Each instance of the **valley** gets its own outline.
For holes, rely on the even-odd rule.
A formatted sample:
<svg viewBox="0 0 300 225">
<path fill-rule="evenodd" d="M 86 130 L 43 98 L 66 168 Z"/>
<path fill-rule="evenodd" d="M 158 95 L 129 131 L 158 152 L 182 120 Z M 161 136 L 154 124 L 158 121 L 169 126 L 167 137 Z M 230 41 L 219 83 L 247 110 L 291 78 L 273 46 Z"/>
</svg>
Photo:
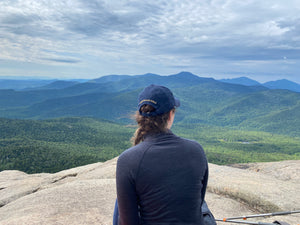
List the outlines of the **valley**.
<svg viewBox="0 0 300 225">
<path fill-rule="evenodd" d="M 270 89 L 262 85 L 245 85 L 234 83 L 217 81 L 211 78 L 203 78 L 187 72 L 167 76 L 149 74 L 133 76 L 117 75 L 105 76 L 98 79 L 85 81 L 55 81 L 43 85 L 22 89 L 0 89 L 0 171 L 15 169 L 29 173 L 46 172 L 57 172 L 61 170 L 96 162 L 103 162 L 118 156 L 121 152 L 131 146 L 130 139 L 134 131 L 134 123 L 132 116 L 136 110 L 137 96 L 143 87 L 153 83 L 168 86 L 181 101 L 181 106 L 177 110 L 173 132 L 183 137 L 196 140 L 201 143 L 206 152 L 209 162 L 222 165 L 226 164 L 288 160 L 300 159 L 300 93 L 285 89 Z"/>
</svg>

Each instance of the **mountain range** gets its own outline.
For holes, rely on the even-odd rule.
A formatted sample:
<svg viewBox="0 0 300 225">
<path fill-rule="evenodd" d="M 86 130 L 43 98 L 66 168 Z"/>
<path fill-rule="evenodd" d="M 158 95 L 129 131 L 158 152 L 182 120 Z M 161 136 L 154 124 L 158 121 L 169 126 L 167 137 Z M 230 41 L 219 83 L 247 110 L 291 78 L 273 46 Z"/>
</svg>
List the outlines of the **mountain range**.
<svg viewBox="0 0 300 225">
<path fill-rule="evenodd" d="M 229 79 L 224 79 L 218 80 L 226 83 L 239 84 L 247 86 L 254 86 L 261 85 L 270 89 L 283 89 L 298 92 L 300 92 L 300 84 L 284 79 L 262 83 L 262 84 L 256 81 L 246 77 L 241 77 L 237 78 Z"/>
<path fill-rule="evenodd" d="M 91 82 L 102 83 L 118 81 L 135 76 L 127 75 L 109 75 L 94 79 L 74 79 L 70 80 L 48 79 L 37 79 L 31 78 L 25 79 L 21 77 L 12 79 L 10 79 L 7 77 L 0 78 L 0 89 L 28 90 L 31 89 L 59 89 L 74 85 L 77 83 Z M 223 79 L 217 80 L 226 83 L 238 84 L 248 86 L 257 86 L 261 85 L 271 89 L 284 89 L 293 91 L 300 92 L 300 84 L 291 81 L 286 79 L 284 79 L 262 83 L 247 77 L 240 77 L 236 78 L 228 79 Z M 148 73 L 147 75 L 155 75 L 157 74 L 152 74 Z M 190 73 L 188 72 L 180 72 L 183 73 Z"/>
<path fill-rule="evenodd" d="M 138 93 L 146 86 L 153 83 L 169 87 L 181 101 L 181 107 L 177 110 L 176 121 L 180 124 L 188 124 L 199 123 L 210 125 L 252 130 L 259 130 L 295 136 L 300 136 L 300 94 L 297 90 L 297 84 L 286 80 L 279 81 L 262 85 L 248 78 L 225 80 L 218 80 L 200 77 L 188 72 L 183 72 L 167 76 L 162 76 L 155 74 L 148 74 L 132 76 L 124 75 L 110 75 L 87 81 L 55 81 L 33 88 L 20 90 L 8 89 L 0 89 L 0 117 L 28 119 L 43 119 L 74 116 L 101 118 L 125 124 L 132 123 L 130 118 L 136 109 Z M 295 90 L 287 90 L 287 87 L 291 88 Z"/>
</svg>

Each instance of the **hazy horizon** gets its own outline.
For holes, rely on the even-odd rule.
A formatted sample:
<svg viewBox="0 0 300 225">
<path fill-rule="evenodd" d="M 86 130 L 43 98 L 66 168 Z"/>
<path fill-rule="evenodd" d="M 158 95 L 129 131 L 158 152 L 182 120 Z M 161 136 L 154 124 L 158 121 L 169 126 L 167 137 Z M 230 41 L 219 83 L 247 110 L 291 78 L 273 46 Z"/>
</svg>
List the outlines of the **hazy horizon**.
<svg viewBox="0 0 300 225">
<path fill-rule="evenodd" d="M 97 79 L 102 77 L 115 75 L 120 76 L 141 76 L 150 73 L 147 73 L 143 74 L 118 74 L 109 74 L 98 77 L 84 78 L 75 78 L 69 77 L 65 78 L 55 77 L 49 77 L 35 76 L 29 77 L 31 76 L 1 76 L 0 74 L 0 80 L 45 80 L 90 80 Z M 221 78 L 217 79 L 213 77 L 210 77 L 200 76 L 196 74 L 194 74 L 194 75 L 205 78 L 212 78 L 216 80 L 231 79 L 246 77 L 247 78 L 258 82 L 262 84 L 273 81 L 284 80 L 288 80 L 292 82 L 296 83 L 300 85 L 300 82 L 298 82 L 291 80 L 285 78 L 272 80 L 262 81 L 257 80 L 252 78 L 248 76 L 244 76 L 228 77 Z M 155 74 L 161 76 L 165 76 L 176 75 L 174 74 L 165 74 L 167 75 Z M 185 72 L 189 72 L 187 71 L 182 71 Z"/>
</svg>

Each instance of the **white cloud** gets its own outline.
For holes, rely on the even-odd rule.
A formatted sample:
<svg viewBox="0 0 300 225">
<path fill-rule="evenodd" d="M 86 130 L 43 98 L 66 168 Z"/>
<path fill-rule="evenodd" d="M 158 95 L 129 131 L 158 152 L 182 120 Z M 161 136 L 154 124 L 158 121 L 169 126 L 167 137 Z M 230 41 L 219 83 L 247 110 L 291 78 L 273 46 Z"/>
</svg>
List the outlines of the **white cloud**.
<svg viewBox="0 0 300 225">
<path fill-rule="evenodd" d="M 104 74 L 119 73 L 142 73 L 163 71 L 173 73 L 181 68 L 190 69 L 200 74 L 204 72 L 217 73 L 232 71 L 232 65 L 237 66 L 236 70 L 241 70 L 258 73 L 267 71 L 271 74 L 275 64 L 285 63 L 285 68 L 286 73 L 298 75 L 299 69 L 292 63 L 300 61 L 300 26 L 299 5 L 296 0 L 269 0 L 265 1 L 253 0 L 240 1 L 236 0 L 167 0 L 147 1 L 125 0 L 118 1 L 106 0 L 70 0 L 66 1 L 50 0 L 24 0 L 20 1 L 10 0 L 1 0 L 0 5 L 0 60 L 4 61 L 32 63 L 32 67 L 39 64 L 51 66 L 44 73 L 51 74 L 51 68 L 64 74 L 69 72 L 71 76 L 75 72 Z M 249 60 L 256 63 L 249 64 Z M 5 72 L 0 70 L 0 75 Z M 289 62 L 290 68 L 286 66 Z M 29 65 L 26 70 L 30 69 Z"/>
</svg>

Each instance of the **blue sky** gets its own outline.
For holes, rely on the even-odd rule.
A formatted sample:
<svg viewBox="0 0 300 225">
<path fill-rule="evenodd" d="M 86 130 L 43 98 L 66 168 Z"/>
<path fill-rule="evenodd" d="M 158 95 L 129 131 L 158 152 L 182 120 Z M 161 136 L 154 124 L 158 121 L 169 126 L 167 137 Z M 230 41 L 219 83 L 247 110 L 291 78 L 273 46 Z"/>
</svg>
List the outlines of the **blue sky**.
<svg viewBox="0 0 300 225">
<path fill-rule="evenodd" d="M 152 1 L 110 0 L 0 0 L 0 76 L 20 76 L 64 78 L 96 78 L 104 75 L 115 74 L 135 75 L 149 73 L 164 75 L 174 74 L 183 71 L 188 71 L 203 77 L 212 77 L 216 79 L 246 76 L 261 82 L 282 79 L 287 79 L 300 83 L 300 5 L 298 0 L 192 0 L 158 0 Z"/>
</svg>

